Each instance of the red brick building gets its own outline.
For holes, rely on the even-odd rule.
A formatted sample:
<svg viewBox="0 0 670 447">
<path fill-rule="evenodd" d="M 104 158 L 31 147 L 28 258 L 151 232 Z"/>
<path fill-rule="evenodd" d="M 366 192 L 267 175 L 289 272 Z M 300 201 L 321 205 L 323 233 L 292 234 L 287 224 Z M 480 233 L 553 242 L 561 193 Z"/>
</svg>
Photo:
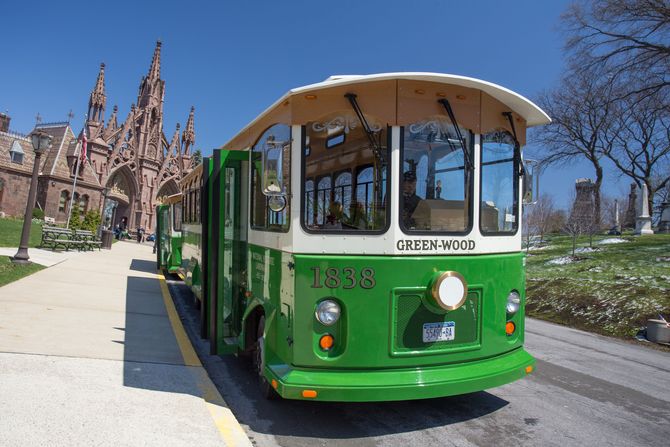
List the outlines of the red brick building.
<svg viewBox="0 0 670 447">
<path fill-rule="evenodd" d="M 82 211 L 95 209 L 103 212 L 103 222 L 112 225 L 123 222 L 131 229 L 140 226 L 152 232 L 155 222 L 154 209 L 160 198 L 178 192 L 178 180 L 191 170 L 191 152 L 195 143 L 194 110 L 192 106 L 184 132 L 180 132 L 179 123 L 170 141 L 163 132 L 163 110 L 165 83 L 160 77 L 161 42 L 157 42 L 149 72 L 141 80 L 137 100 L 123 122 L 118 123 L 118 110 L 116 105 L 105 125 L 106 100 L 104 64 L 102 64 L 93 90 L 90 95 L 86 125 L 88 145 L 87 158 L 80 166 L 74 198 Z M 42 156 L 36 206 L 44 210 L 46 217 L 51 217 L 61 224 L 67 220 L 81 137 L 76 136 L 68 122 L 39 124 L 34 128 L 52 135 L 52 147 Z M 10 117 L 0 113 L 0 212 L 13 216 L 22 216 L 25 209 L 34 159 L 34 155 L 29 136 L 9 131 Z"/>
</svg>

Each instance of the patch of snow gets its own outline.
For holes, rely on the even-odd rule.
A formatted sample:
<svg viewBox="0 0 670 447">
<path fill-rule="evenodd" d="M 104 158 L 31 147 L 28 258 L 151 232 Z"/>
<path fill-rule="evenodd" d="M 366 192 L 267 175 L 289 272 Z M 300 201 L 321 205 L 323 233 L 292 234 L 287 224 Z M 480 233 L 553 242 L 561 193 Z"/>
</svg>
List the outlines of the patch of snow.
<svg viewBox="0 0 670 447">
<path fill-rule="evenodd" d="M 575 253 L 591 253 L 596 251 L 599 250 L 594 248 L 588 247 L 582 247 L 575 249 Z"/>
<path fill-rule="evenodd" d="M 628 242 L 627 240 L 620 238 L 610 238 L 599 241 L 598 244 L 615 244 Z"/>
<path fill-rule="evenodd" d="M 574 259 L 570 256 L 563 256 L 565 257 L 556 258 L 551 260 L 547 262 L 547 264 L 556 265 L 565 265 L 574 262 Z"/>
</svg>

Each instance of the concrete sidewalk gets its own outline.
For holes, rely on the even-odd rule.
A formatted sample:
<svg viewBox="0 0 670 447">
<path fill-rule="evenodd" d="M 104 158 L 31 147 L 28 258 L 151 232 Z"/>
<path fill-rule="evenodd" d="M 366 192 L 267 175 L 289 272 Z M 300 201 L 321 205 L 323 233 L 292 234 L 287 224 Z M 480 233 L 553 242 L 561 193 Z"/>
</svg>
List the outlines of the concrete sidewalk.
<svg viewBox="0 0 670 447">
<path fill-rule="evenodd" d="M 49 445 L 251 445 L 195 356 L 184 352 L 191 348 L 169 298 L 163 296 L 158 276 L 155 272 L 155 259 L 150 246 L 123 242 L 114 245 L 112 250 L 79 254 L 49 268 L 0 288 L 0 446 Z"/>
<path fill-rule="evenodd" d="M 31 262 L 48 267 L 58 264 L 66 260 L 84 253 L 75 250 L 69 251 L 55 251 L 36 248 L 29 248 L 28 252 Z M 19 249 L 16 247 L 0 247 L 0 256 L 14 257 Z"/>
</svg>

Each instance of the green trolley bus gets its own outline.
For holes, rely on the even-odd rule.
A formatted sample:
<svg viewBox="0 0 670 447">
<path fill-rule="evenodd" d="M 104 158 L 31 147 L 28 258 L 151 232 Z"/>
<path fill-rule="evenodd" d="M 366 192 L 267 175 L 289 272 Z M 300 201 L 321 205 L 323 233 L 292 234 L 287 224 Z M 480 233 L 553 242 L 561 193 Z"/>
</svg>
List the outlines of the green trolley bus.
<svg viewBox="0 0 670 447">
<path fill-rule="evenodd" d="M 534 360 L 524 349 L 525 258 L 521 250 L 521 203 L 532 196 L 529 166 L 524 166 L 521 151 L 528 127 L 549 123 L 549 117 L 531 101 L 498 85 L 467 77 L 429 73 L 394 73 L 359 76 L 340 76 L 289 91 L 182 180 L 182 252 L 180 271 L 200 302 L 202 334 L 215 354 L 251 354 L 264 395 L 328 401 L 372 401 L 417 399 L 474 392 L 518 380 L 533 370 Z"/>
<path fill-rule="evenodd" d="M 155 244 L 156 248 L 158 268 L 173 274 L 179 273 L 181 265 L 182 235 L 181 236 L 182 214 L 181 206 L 182 198 L 182 194 L 174 194 L 161 200 L 161 204 L 157 206 L 156 212 L 157 218 L 157 227 Z"/>
</svg>

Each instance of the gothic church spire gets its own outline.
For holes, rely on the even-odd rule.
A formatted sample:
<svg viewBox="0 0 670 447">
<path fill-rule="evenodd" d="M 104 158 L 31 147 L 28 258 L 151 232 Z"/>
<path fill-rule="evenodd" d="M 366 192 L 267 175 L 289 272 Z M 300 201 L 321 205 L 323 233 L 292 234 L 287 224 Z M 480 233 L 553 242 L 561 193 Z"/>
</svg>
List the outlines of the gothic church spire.
<svg viewBox="0 0 670 447">
<path fill-rule="evenodd" d="M 190 112 L 187 122 L 186 127 L 182 134 L 182 138 L 183 152 L 184 155 L 189 155 L 191 147 L 195 144 L 194 116 L 194 108 L 192 105 Z"/>
<path fill-rule="evenodd" d="M 155 48 L 150 69 L 148 74 L 148 78 L 150 81 L 154 81 L 160 78 L 160 57 L 162 42 L 158 40 Z"/>
<path fill-rule="evenodd" d="M 90 95 L 88 111 L 88 120 L 102 123 L 104 120 L 104 112 L 106 103 L 105 84 L 105 64 L 101 62 L 99 73 L 96 82 L 96 84 Z"/>
</svg>

